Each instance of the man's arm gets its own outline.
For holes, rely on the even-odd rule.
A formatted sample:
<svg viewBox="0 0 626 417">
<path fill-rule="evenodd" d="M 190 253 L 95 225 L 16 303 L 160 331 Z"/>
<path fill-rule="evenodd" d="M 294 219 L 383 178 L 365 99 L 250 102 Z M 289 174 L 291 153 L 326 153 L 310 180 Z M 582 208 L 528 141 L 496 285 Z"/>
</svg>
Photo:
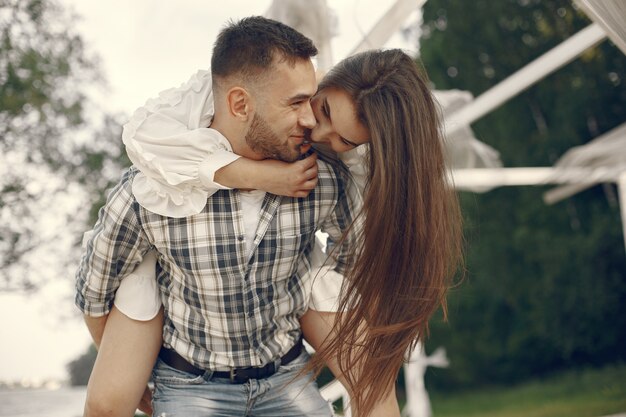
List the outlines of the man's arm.
<svg viewBox="0 0 626 417">
<path fill-rule="evenodd" d="M 147 383 L 162 343 L 162 332 L 163 316 L 162 311 L 149 321 L 132 320 L 113 306 L 109 315 L 97 318 L 86 316 L 85 320 L 95 342 L 98 347 L 98 355 L 89 380 L 84 413 L 84 417 L 121 416 L 132 416 L 138 407 L 144 412 L 151 414 L 150 391 L 147 387 Z"/>
<path fill-rule="evenodd" d="M 132 176 L 129 172 L 109 195 L 89 240 L 76 277 L 76 303 L 85 316 L 85 322 L 99 352 L 89 383 L 85 408 L 85 416 L 126 415 L 132 416 L 143 393 L 160 344 L 161 328 L 159 321 L 149 326 L 140 321 L 135 323 L 114 309 L 110 311 L 114 295 L 122 278 L 132 272 L 149 249 L 149 244 L 139 223 L 131 190 Z M 128 326 L 115 325 L 115 317 L 120 317 L 119 323 L 132 323 Z M 142 333 L 137 329 L 146 329 Z"/>
<path fill-rule="evenodd" d="M 105 205 L 99 212 L 99 218 L 87 243 L 86 249 L 76 275 L 76 305 L 86 315 L 94 318 L 104 316 L 109 313 L 116 291 L 120 284 L 122 278 L 132 272 L 150 249 L 150 245 L 141 226 L 135 210 L 137 206 L 132 193 L 132 183 L 134 170 L 126 173 L 118 185 L 110 192 Z M 96 336 L 101 332 L 94 326 Z"/>
<path fill-rule="evenodd" d="M 105 328 L 107 320 L 108 315 L 103 316 L 99 317 L 92 317 L 84 314 L 84 321 L 97 348 L 99 348 L 101 343 Z"/>
</svg>

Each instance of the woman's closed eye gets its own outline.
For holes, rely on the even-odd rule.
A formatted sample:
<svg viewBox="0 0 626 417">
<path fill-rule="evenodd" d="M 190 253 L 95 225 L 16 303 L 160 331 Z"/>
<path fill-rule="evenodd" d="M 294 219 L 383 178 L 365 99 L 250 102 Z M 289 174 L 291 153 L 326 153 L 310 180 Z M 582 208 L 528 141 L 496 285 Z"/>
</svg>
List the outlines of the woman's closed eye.
<svg viewBox="0 0 626 417">
<path fill-rule="evenodd" d="M 325 117 L 330 118 L 330 113 L 328 108 L 328 104 L 326 99 L 324 99 L 324 100 L 321 107 L 322 109 L 322 111 Z"/>
</svg>

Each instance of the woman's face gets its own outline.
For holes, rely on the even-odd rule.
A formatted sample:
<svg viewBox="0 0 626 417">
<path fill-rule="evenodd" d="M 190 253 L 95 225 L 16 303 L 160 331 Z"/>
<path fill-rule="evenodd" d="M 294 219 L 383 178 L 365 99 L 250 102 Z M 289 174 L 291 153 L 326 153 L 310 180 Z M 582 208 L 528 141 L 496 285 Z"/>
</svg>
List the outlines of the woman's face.
<svg viewBox="0 0 626 417">
<path fill-rule="evenodd" d="M 353 149 L 357 146 L 368 142 L 370 137 L 368 129 L 358 120 L 354 103 L 351 98 L 345 91 L 335 88 L 327 88 L 317 92 L 315 96 L 311 99 L 311 104 L 317 123 L 310 133 L 310 140 L 315 143 L 323 143 L 328 145 L 337 153 L 348 151 Z"/>
</svg>

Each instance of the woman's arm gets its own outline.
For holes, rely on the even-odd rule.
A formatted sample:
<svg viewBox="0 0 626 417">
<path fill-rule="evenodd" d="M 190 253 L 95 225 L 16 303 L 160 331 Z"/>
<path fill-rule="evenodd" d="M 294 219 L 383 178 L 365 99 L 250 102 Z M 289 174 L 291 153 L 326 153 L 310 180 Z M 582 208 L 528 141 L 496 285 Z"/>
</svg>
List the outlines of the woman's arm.
<svg viewBox="0 0 626 417">
<path fill-rule="evenodd" d="M 332 330 L 334 322 L 338 317 L 337 313 L 331 312 L 325 312 L 309 309 L 305 315 L 300 320 L 301 327 L 306 340 L 313 348 L 317 350 L 321 349 L 326 342 L 338 336 Z M 396 398 L 395 387 L 393 387 L 385 396 L 383 400 L 376 404 L 376 406 L 367 414 L 360 413 L 359 410 L 353 410 L 353 416 L 356 417 L 367 415 L 367 417 L 400 417 L 400 409 Z M 342 384 L 346 387 L 345 379 L 340 369 L 338 362 L 333 358 L 326 363 L 328 367 Z"/>
<path fill-rule="evenodd" d="M 304 159 L 290 163 L 274 160 L 255 161 L 244 158 L 240 158 L 216 171 L 214 178 L 216 182 L 229 188 L 246 189 L 259 189 L 273 194 L 294 197 L 306 197 L 311 190 L 317 185 L 317 155 L 313 154 Z"/>
<path fill-rule="evenodd" d="M 162 311 L 150 321 L 140 321 L 131 319 L 113 307 L 106 320 L 106 325 L 99 336 L 97 328 L 90 329 L 96 342 L 100 339 L 97 358 L 89 380 L 84 413 L 84 417 L 99 417 L 104 416 L 129 417 L 133 416 L 147 388 L 148 381 L 162 343 L 162 331 L 163 315 Z M 145 412 L 151 413 L 151 409 L 144 408 L 150 404 L 143 403 L 141 409 Z"/>
<path fill-rule="evenodd" d="M 293 164 L 245 160 L 232 152 L 229 141 L 218 132 L 209 128 L 214 111 L 211 76 L 209 71 L 199 71 L 186 83 L 177 88 L 164 91 L 156 98 L 147 101 L 145 105 L 136 110 L 124 127 L 122 136 L 129 158 L 140 171 L 133 183 L 133 193 L 140 205 L 152 212 L 171 217 L 184 217 L 199 213 L 204 208 L 207 198 L 220 189 L 239 188 L 254 188 L 281 195 L 304 198 L 316 184 L 316 177 L 311 170 L 312 162 L 308 157 L 305 164 L 300 161 Z"/>
</svg>

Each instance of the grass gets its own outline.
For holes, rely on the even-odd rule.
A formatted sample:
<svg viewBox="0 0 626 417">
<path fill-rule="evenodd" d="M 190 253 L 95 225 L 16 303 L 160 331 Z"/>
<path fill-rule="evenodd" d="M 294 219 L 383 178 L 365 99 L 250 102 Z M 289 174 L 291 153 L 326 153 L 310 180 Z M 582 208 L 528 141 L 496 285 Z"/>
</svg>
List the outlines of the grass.
<svg viewBox="0 0 626 417">
<path fill-rule="evenodd" d="M 434 417 L 470 417 L 474 416 L 489 417 L 595 417 L 626 412 L 626 364 L 618 364 L 599 369 L 591 369 L 576 371 L 570 371 L 542 379 L 510 387 L 495 387 L 450 394 L 438 393 L 431 395 L 431 400 Z"/>
</svg>

